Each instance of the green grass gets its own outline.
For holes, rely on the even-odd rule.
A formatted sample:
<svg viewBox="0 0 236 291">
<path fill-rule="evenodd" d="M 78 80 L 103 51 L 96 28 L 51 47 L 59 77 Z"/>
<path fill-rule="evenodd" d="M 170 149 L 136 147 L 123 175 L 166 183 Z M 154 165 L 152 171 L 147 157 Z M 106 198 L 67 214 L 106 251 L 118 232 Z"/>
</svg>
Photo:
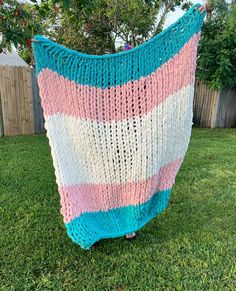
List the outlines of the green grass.
<svg viewBox="0 0 236 291">
<path fill-rule="evenodd" d="M 168 209 L 152 220 L 141 229 L 139 238 L 131 243 L 122 238 L 102 240 L 100 245 L 88 251 L 82 249 L 71 241 L 67 235 L 60 212 L 60 205 L 48 141 L 45 135 L 10 137 L 0 138 L 0 290 L 7 290 L 131 290 L 187 290 L 236 290 L 236 177 L 236 129 L 203 129 L 193 128 L 188 152 L 177 176 Z"/>
</svg>

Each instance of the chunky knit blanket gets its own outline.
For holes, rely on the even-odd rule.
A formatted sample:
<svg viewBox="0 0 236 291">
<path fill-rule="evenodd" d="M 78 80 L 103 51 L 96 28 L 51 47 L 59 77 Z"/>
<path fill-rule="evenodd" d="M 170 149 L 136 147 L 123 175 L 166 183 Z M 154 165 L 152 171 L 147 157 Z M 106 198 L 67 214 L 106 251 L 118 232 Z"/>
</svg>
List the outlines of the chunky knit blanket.
<svg viewBox="0 0 236 291">
<path fill-rule="evenodd" d="M 191 133 L 196 60 L 201 28 L 205 14 L 200 14 L 194 5 L 172 25 L 145 43 L 130 50 L 113 54 L 99 55 L 89 55 L 67 48 L 37 34 L 33 46 L 36 63 L 36 70 L 46 128 L 52 156 L 58 190 L 60 194 L 61 210 L 69 237 L 83 248 L 88 250 L 97 240 L 123 236 L 139 229 L 167 207 L 172 188 L 188 147 Z"/>
</svg>

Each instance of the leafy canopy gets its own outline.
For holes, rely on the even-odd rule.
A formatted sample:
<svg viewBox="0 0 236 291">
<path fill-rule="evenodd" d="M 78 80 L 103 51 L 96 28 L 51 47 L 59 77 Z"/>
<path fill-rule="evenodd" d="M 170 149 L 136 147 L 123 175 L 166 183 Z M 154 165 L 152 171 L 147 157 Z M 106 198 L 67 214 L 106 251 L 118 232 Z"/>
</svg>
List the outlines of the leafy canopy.
<svg viewBox="0 0 236 291">
<path fill-rule="evenodd" d="M 199 56 L 197 64 L 197 70 L 196 74 L 199 79 L 203 80 L 213 89 L 218 90 L 225 87 L 236 87 L 236 8 L 235 1 L 230 4 L 223 0 L 212 0 L 213 11 L 212 16 L 208 18 L 202 28 L 201 39 L 199 45 Z"/>
<path fill-rule="evenodd" d="M 28 1 L 24 3 L 14 0 L 0 0 L 0 32 L 3 36 L 0 42 L 0 47 L 8 47 L 10 50 L 13 44 L 19 51 L 23 50 L 22 55 L 26 56 L 25 50 L 30 50 L 32 58 L 32 51 L 30 39 L 36 34 L 42 34 L 60 43 L 73 49 L 92 54 L 96 54 L 113 53 L 120 50 L 125 43 L 135 46 L 145 41 L 161 31 L 166 17 L 169 12 L 174 10 L 176 6 L 181 6 L 184 10 L 190 6 L 188 0 L 139 0 L 135 1 L 131 0 L 54 0 Z"/>
</svg>

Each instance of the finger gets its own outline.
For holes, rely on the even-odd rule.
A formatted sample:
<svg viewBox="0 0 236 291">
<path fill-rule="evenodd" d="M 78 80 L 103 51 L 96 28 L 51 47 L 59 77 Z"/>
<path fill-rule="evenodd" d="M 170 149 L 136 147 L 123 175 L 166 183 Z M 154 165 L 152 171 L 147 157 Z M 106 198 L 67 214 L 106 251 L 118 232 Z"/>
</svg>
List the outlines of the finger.
<svg viewBox="0 0 236 291">
<path fill-rule="evenodd" d="M 196 10 L 200 11 L 202 6 L 195 6 L 195 10 Z"/>
<path fill-rule="evenodd" d="M 198 9 L 201 14 L 205 11 L 205 7 L 203 5 L 198 8 L 200 9 Z"/>
</svg>

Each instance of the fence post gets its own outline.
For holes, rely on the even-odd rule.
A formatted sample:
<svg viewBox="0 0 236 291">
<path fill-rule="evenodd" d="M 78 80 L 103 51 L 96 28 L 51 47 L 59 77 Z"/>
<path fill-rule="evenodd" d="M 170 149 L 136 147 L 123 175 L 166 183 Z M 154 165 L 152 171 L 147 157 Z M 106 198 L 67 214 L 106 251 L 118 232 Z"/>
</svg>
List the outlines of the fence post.
<svg viewBox="0 0 236 291">
<path fill-rule="evenodd" d="M 217 119 L 217 114 L 219 105 L 219 101 L 220 93 L 219 91 L 216 91 L 213 97 L 214 99 L 212 106 L 211 119 L 210 126 L 211 128 L 215 128 L 216 127 Z"/>
<path fill-rule="evenodd" d="M 36 75 L 35 70 L 35 68 L 32 68 L 31 71 L 32 89 L 33 108 L 34 118 L 34 123 L 35 133 L 45 133 L 44 123 L 45 121 L 43 115 L 43 113 L 40 100 L 39 91 Z"/>
<path fill-rule="evenodd" d="M 3 121 L 2 108 L 1 93 L 0 91 L 0 137 L 4 136 L 4 128 Z"/>
</svg>

